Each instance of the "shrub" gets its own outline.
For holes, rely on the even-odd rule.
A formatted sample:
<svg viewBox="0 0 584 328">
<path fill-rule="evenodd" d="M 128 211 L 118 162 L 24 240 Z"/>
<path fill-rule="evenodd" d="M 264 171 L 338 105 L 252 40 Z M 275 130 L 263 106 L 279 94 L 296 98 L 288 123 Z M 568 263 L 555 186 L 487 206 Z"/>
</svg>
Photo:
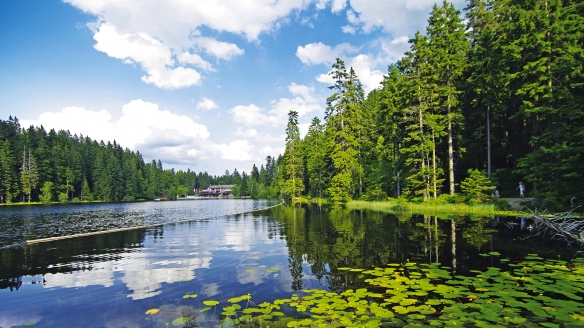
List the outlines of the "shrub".
<svg viewBox="0 0 584 328">
<path fill-rule="evenodd" d="M 66 193 L 59 193 L 58 198 L 58 199 L 60 203 L 64 203 L 68 202 L 69 197 L 68 196 Z"/>
<path fill-rule="evenodd" d="M 41 189 L 41 193 L 39 196 L 40 201 L 43 203 L 48 203 L 52 201 L 53 197 L 53 191 L 52 193 L 53 186 L 53 182 L 47 181 L 47 183 L 46 181 Z"/>
<path fill-rule="evenodd" d="M 484 172 L 482 172 L 477 169 L 469 169 L 468 172 L 469 176 L 465 180 L 460 183 L 461 191 L 467 198 L 469 202 L 483 202 L 489 199 L 489 194 L 493 191 L 494 187 L 491 181 Z"/>
</svg>

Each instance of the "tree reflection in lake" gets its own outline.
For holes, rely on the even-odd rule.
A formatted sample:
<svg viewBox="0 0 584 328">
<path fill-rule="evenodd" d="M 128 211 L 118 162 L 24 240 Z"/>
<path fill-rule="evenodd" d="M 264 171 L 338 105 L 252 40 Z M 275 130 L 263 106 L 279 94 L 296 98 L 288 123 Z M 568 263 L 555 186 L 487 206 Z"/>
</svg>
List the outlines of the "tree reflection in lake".
<svg viewBox="0 0 584 328">
<path fill-rule="evenodd" d="M 521 258 L 531 253 L 538 253 L 541 257 L 569 259 L 575 252 L 560 245 L 545 243 L 535 239 L 521 240 L 517 236 L 525 231 L 518 229 L 509 231 L 494 218 L 478 218 L 384 213 L 316 205 L 297 204 L 281 206 L 244 215 L 230 215 L 214 219 L 97 235 L 0 250 L 0 319 L 5 311 L 44 309 L 38 314 L 47 327 L 78 320 L 92 320 L 99 326 L 107 326 L 110 318 L 117 318 L 125 323 L 138 322 L 140 326 L 160 326 L 176 318 L 144 315 L 145 311 L 156 306 L 171 314 L 177 309 L 184 306 L 200 311 L 203 299 L 221 300 L 250 293 L 257 303 L 287 297 L 300 290 L 317 287 L 338 292 L 364 285 L 359 272 L 346 272 L 345 268 L 360 268 L 383 267 L 391 263 L 441 263 L 458 275 L 466 275 L 471 270 L 500 265 L 499 260 L 484 253 L 498 252 L 504 257 Z M 182 299 L 186 293 L 200 295 L 195 299 Z M 514 222 L 516 218 L 501 218 L 500 221 Z M 173 220 L 172 213 L 163 220 Z M 67 317 L 73 311 L 76 317 Z"/>
<path fill-rule="evenodd" d="M 364 210 L 352 210 L 337 206 L 325 206 L 298 204 L 277 207 L 271 210 L 271 217 L 282 223 L 281 234 L 286 236 L 289 258 L 289 268 L 294 280 L 292 284 L 293 291 L 301 289 L 303 273 L 300 263 L 304 261 L 316 278 L 322 283 L 324 278 L 332 291 L 341 291 L 350 286 L 354 286 L 359 282 L 350 280 L 352 276 L 339 274 L 338 268 L 366 268 L 394 263 L 418 262 L 423 263 L 439 262 L 451 266 L 452 274 L 464 274 L 473 269 L 481 269 L 494 264 L 494 258 L 485 258 L 479 255 L 497 250 L 497 251 L 519 257 L 530 253 L 549 254 L 563 253 L 564 259 L 573 256 L 574 250 L 558 249 L 554 245 L 538 243 L 522 244 L 523 250 L 518 252 L 519 241 L 514 240 L 516 235 L 505 233 L 503 226 L 493 225 L 501 217 L 470 217 L 462 215 L 448 216 L 402 214 L 398 215 Z"/>
</svg>

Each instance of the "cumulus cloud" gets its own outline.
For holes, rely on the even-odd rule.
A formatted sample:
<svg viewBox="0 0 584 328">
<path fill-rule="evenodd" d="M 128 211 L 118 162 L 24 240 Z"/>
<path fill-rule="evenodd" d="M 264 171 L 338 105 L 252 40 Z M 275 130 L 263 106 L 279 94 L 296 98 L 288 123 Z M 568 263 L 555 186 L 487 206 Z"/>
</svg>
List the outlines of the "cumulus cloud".
<svg viewBox="0 0 584 328">
<path fill-rule="evenodd" d="M 342 11 L 346 6 L 347 5 L 346 0 L 332 0 L 332 4 L 331 11 L 336 13 Z"/>
<path fill-rule="evenodd" d="M 273 135 L 269 133 L 265 133 L 259 132 L 253 128 L 249 128 L 237 127 L 233 135 L 242 137 L 256 141 L 265 143 L 268 142 L 270 143 L 275 142 L 281 143 L 285 141 L 286 134 L 277 135 Z"/>
<path fill-rule="evenodd" d="M 197 103 L 196 109 L 199 110 L 210 110 L 215 109 L 220 107 L 213 101 L 213 100 L 202 97 L 202 100 Z"/>
<path fill-rule="evenodd" d="M 138 63 L 147 74 L 141 79 L 145 82 L 153 84 L 160 88 L 181 88 L 199 84 L 201 79 L 201 74 L 194 69 L 184 65 L 194 65 L 206 71 L 213 71 L 210 64 L 193 51 L 203 52 L 218 59 L 229 60 L 244 53 L 237 45 L 201 35 L 200 27 L 206 27 L 219 32 L 224 31 L 244 36 L 248 41 L 256 41 L 261 33 L 269 32 L 277 29 L 280 24 L 292 11 L 305 8 L 311 2 L 307 0 L 262 1 L 244 2 L 237 0 L 226 0 L 220 1 L 210 0 L 188 1 L 173 0 L 161 2 L 155 1 L 128 0 L 124 1 L 112 0 L 64 0 L 68 3 L 90 14 L 96 16 L 97 20 L 87 25 L 94 30 L 95 49 L 126 63 Z M 174 57 L 178 58 L 178 67 L 176 63 Z"/>
<path fill-rule="evenodd" d="M 180 63 L 188 64 L 192 64 L 201 68 L 204 70 L 209 71 L 215 71 L 215 70 L 210 63 L 201 58 L 201 56 L 197 54 L 195 54 L 188 52 L 183 52 L 177 56 L 177 60 L 178 59 Z"/>
<path fill-rule="evenodd" d="M 347 26 L 342 26 L 341 28 L 344 33 L 351 34 L 355 34 L 356 31 L 354 27 L 350 25 L 345 25 Z"/>
<path fill-rule="evenodd" d="M 359 49 L 347 43 L 343 43 L 332 47 L 321 42 L 317 43 L 311 43 L 304 46 L 298 46 L 296 53 L 296 55 L 303 63 L 308 65 L 325 64 L 329 65 L 334 62 L 336 58 L 342 57 L 355 52 Z"/>
<path fill-rule="evenodd" d="M 253 104 L 247 106 L 239 105 L 229 110 L 233 117 L 233 121 L 248 127 L 256 125 L 261 125 L 270 124 L 273 126 L 282 126 L 286 124 L 288 112 L 291 110 L 297 111 L 300 117 L 314 111 L 322 111 L 322 107 L 320 104 L 322 100 L 314 95 L 314 89 L 303 85 L 299 85 L 295 83 L 291 83 L 288 87 L 291 94 L 296 97 L 288 98 L 282 98 L 271 101 L 271 108 L 266 115 L 263 109 Z"/>
<path fill-rule="evenodd" d="M 223 42 L 211 38 L 203 37 L 198 37 L 194 39 L 194 44 L 201 49 L 207 53 L 213 55 L 218 58 L 228 60 L 232 59 L 233 56 L 241 55 L 245 52 L 236 45 L 231 43 Z"/>
<path fill-rule="evenodd" d="M 383 72 L 377 69 L 373 69 L 379 64 L 379 59 L 364 54 L 360 54 L 345 61 L 345 64 L 347 71 L 352 67 L 363 86 L 365 93 L 368 93 L 374 89 L 378 88 L 383 78 Z M 331 75 L 331 70 L 327 73 L 318 75 L 315 79 L 319 82 L 330 85 L 333 85 L 335 82 Z"/>
<path fill-rule="evenodd" d="M 394 62 L 398 60 L 404 56 L 404 53 L 410 49 L 409 38 L 408 36 L 400 36 L 392 39 L 386 38 L 381 38 L 374 41 L 374 43 L 380 45 L 385 56 L 385 62 Z"/>
<path fill-rule="evenodd" d="M 367 0 L 350 0 L 350 6 L 357 15 L 349 19 L 351 24 L 365 33 L 370 33 L 373 29 L 380 28 L 385 32 L 394 37 L 402 35 L 413 35 L 417 30 L 424 31 L 427 19 L 435 0 L 403 0 L 389 1 Z M 453 4 L 458 8 L 464 7 L 465 0 L 452 0 Z"/>
<path fill-rule="evenodd" d="M 234 122 L 242 124 L 246 126 L 261 125 L 265 124 L 270 122 L 270 117 L 267 115 L 261 113 L 263 109 L 253 104 L 247 106 L 241 105 L 236 106 L 228 111 L 233 115 L 233 120 Z"/>
<path fill-rule="evenodd" d="M 161 88 L 171 89 L 191 86 L 199 83 L 201 76 L 197 71 L 191 68 L 180 67 L 172 68 L 175 64 L 170 49 L 161 42 L 144 33 L 120 33 L 112 24 L 104 23 L 99 26 L 94 36 L 96 43 L 94 48 L 107 54 L 111 57 L 123 60 L 126 63 L 139 63 L 148 75 L 141 78 L 145 83 L 151 83 Z"/>
</svg>

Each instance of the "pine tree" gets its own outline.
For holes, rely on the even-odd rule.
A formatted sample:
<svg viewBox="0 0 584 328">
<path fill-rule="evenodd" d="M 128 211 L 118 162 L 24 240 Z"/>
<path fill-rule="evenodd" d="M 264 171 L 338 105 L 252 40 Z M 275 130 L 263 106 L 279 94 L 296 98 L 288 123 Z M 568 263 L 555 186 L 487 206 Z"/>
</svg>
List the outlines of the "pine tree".
<svg viewBox="0 0 584 328">
<path fill-rule="evenodd" d="M 325 142 L 324 127 L 318 117 L 314 117 L 308 129 L 308 132 L 304 140 L 305 153 L 306 157 L 306 165 L 310 190 L 311 194 L 318 197 L 322 197 L 322 191 L 325 184 L 326 164 L 326 147 L 327 143 Z"/>
<path fill-rule="evenodd" d="M 450 3 L 444 1 L 441 7 L 435 4 L 428 20 L 427 32 L 429 49 L 431 53 L 430 62 L 430 67 L 434 81 L 437 86 L 438 106 L 446 116 L 448 137 L 448 153 L 449 189 L 451 194 L 455 194 L 454 153 L 454 140 L 455 129 L 462 127 L 462 117 L 459 99 L 461 92 L 461 80 L 466 64 L 466 56 L 469 45 L 465 35 L 464 25 L 459 11 Z"/>
<path fill-rule="evenodd" d="M 288 114 L 288 121 L 286 131 L 286 147 L 284 159 L 285 163 L 284 169 L 285 171 L 286 177 L 284 190 L 285 194 L 291 197 L 297 197 L 304 189 L 302 178 L 303 169 L 302 152 L 299 127 L 298 126 L 298 112 L 291 110 Z"/>
<path fill-rule="evenodd" d="M 0 141 L 0 203 L 11 203 L 14 193 L 16 178 L 13 171 L 14 161 L 14 157 L 8 140 L 3 140 L 5 141 Z"/>
<path fill-rule="evenodd" d="M 333 69 L 330 74 L 336 83 L 328 88 L 336 91 L 327 98 L 327 106 L 326 113 L 327 127 L 325 132 L 328 140 L 331 144 L 331 158 L 335 169 L 327 192 L 335 202 L 344 202 L 350 200 L 355 192 L 355 187 L 359 180 L 361 172 L 359 161 L 358 137 L 359 129 L 358 121 L 361 116 L 360 112 L 362 103 L 363 95 L 361 84 L 352 68 L 347 74 L 344 62 L 339 57 L 333 65 Z"/>
</svg>

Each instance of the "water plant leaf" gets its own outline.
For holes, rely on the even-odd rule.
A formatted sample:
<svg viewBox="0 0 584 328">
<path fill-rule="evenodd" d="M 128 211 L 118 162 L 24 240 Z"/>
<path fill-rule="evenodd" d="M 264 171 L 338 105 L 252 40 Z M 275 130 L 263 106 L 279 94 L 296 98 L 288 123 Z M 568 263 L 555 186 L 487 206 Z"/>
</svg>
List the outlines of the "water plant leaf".
<svg viewBox="0 0 584 328">
<path fill-rule="evenodd" d="M 209 307 L 214 306 L 219 304 L 219 302 L 214 300 L 205 300 L 207 301 L 203 301 L 203 305 L 204 304 Z"/>
<path fill-rule="evenodd" d="M 249 273 L 253 272 L 253 270 L 251 269 L 246 269 L 248 270 L 244 270 Z"/>
<path fill-rule="evenodd" d="M 21 325 L 23 326 L 32 326 L 36 325 L 37 322 L 26 322 Z"/>
<path fill-rule="evenodd" d="M 200 313 L 201 313 L 205 312 L 211 309 L 210 307 L 206 307 L 202 309 L 201 308 Z"/>
<path fill-rule="evenodd" d="M 561 327 L 559 325 L 554 323 L 548 322 L 539 322 L 539 325 L 546 327 L 555 328 Z"/>
<path fill-rule="evenodd" d="M 172 325 L 175 326 L 182 326 L 189 321 L 189 318 L 188 318 L 181 316 L 172 321 Z"/>
<path fill-rule="evenodd" d="M 494 256 L 498 256 L 502 255 L 500 253 L 495 251 L 492 251 L 487 254 Z"/>
<path fill-rule="evenodd" d="M 153 308 L 148 310 L 145 313 L 145 314 L 152 315 L 157 313 L 161 310 L 157 308 Z"/>
</svg>

